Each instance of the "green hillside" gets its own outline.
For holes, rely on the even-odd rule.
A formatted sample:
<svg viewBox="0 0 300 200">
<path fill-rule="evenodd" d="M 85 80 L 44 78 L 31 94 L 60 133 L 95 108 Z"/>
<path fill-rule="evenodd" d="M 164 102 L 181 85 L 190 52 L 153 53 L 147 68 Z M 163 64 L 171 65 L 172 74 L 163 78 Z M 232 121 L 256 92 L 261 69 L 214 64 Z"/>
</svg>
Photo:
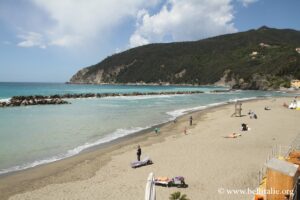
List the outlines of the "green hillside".
<svg viewBox="0 0 300 200">
<path fill-rule="evenodd" d="M 235 88 L 250 89 L 261 89 L 276 88 L 280 86 L 288 86 L 288 82 L 292 78 L 300 79 L 300 54 L 296 50 L 300 45 L 300 31 L 285 29 L 277 29 L 264 27 L 255 30 L 219 36 L 202 40 L 191 42 L 182 42 L 162 44 L 152 44 L 130 49 L 121 53 L 110 56 L 99 63 L 81 70 L 71 78 L 70 83 L 94 83 L 98 84 L 105 83 L 159 83 L 182 84 L 213 84 L 218 81 L 223 77 L 228 84 Z"/>
</svg>

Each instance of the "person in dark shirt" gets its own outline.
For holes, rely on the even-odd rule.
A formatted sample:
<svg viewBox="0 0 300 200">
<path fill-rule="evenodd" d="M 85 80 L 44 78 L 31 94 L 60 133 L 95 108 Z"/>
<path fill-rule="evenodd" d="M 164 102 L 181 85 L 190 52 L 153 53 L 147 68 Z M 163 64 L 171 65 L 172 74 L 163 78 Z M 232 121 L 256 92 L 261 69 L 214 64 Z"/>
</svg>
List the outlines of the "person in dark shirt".
<svg viewBox="0 0 300 200">
<path fill-rule="evenodd" d="M 142 153 L 141 150 L 140 145 L 138 145 L 137 154 L 137 160 L 140 161 L 141 153 Z"/>
<path fill-rule="evenodd" d="M 190 118 L 190 126 L 192 126 L 193 119 L 191 115 Z"/>
<path fill-rule="evenodd" d="M 256 114 L 254 113 L 253 117 L 255 118 L 253 119 L 257 119 L 258 118 Z"/>
<path fill-rule="evenodd" d="M 241 124 L 242 128 L 241 130 L 244 131 L 248 131 L 248 127 L 247 124 L 243 123 Z"/>
</svg>

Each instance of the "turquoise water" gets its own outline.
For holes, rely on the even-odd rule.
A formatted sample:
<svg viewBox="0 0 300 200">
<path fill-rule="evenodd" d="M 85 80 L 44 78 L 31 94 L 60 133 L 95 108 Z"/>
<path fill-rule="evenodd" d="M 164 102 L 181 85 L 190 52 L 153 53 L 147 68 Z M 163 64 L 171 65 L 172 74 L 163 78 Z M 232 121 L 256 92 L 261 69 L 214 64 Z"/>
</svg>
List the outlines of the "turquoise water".
<svg viewBox="0 0 300 200">
<path fill-rule="evenodd" d="M 209 106 L 217 105 L 238 99 L 244 99 L 255 98 L 259 96 L 278 96 L 283 94 L 276 92 L 246 91 L 239 91 L 224 93 L 209 93 L 209 91 L 223 88 L 211 87 L 187 87 L 165 86 L 139 86 L 91 85 L 76 85 L 40 83 L 0 83 L 0 99 L 6 99 L 16 95 L 30 95 L 41 94 L 46 95 L 72 93 L 102 93 L 117 92 L 122 93 L 137 92 L 180 91 L 185 91 L 200 90 L 206 92 L 202 94 L 183 95 L 142 96 L 134 97 L 116 97 L 81 99 L 68 99 L 73 104 L 61 105 L 46 105 L 22 107 L 12 107 L 0 109 L 0 174 L 23 169 L 46 163 L 51 162 L 75 155 L 87 148 L 116 139 L 173 119 L 190 111 L 203 109 Z"/>
</svg>

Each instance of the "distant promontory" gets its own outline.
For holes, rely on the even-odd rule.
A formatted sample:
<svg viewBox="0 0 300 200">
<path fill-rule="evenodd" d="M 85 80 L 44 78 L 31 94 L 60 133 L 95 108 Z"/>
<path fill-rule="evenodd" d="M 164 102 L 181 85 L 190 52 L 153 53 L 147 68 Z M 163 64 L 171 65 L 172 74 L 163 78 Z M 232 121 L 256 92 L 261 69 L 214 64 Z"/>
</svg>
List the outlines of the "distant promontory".
<svg viewBox="0 0 300 200">
<path fill-rule="evenodd" d="M 234 33 L 191 42 L 182 42 L 158 44 L 151 44 L 134 48 L 128 50 L 108 57 L 99 63 L 82 69 L 71 78 L 69 83 L 84 84 L 182 84 L 205 85 L 211 84 L 229 86 L 235 89 L 258 89 L 263 90 L 272 89 L 276 89 L 280 87 L 289 87 L 291 79 L 300 79 L 300 31 L 288 29 L 277 29 L 264 26 L 258 29 L 254 29 L 244 32 Z"/>
</svg>

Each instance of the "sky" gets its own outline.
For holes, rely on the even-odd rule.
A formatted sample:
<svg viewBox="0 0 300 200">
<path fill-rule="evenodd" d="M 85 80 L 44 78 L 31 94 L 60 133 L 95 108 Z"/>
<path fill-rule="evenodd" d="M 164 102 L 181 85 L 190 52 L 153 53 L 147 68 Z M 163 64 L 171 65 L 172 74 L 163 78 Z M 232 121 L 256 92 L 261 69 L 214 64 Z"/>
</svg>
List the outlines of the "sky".
<svg viewBox="0 0 300 200">
<path fill-rule="evenodd" d="M 287 28 L 300 30 L 300 0 L 294 0 L 62 0 L 0 0 L 0 82 L 66 82 L 80 69 L 97 63 L 111 55 L 135 47 L 152 43 L 160 43 L 182 41 L 193 41 L 219 35 L 256 29 L 264 25 L 275 28 Z"/>
</svg>

